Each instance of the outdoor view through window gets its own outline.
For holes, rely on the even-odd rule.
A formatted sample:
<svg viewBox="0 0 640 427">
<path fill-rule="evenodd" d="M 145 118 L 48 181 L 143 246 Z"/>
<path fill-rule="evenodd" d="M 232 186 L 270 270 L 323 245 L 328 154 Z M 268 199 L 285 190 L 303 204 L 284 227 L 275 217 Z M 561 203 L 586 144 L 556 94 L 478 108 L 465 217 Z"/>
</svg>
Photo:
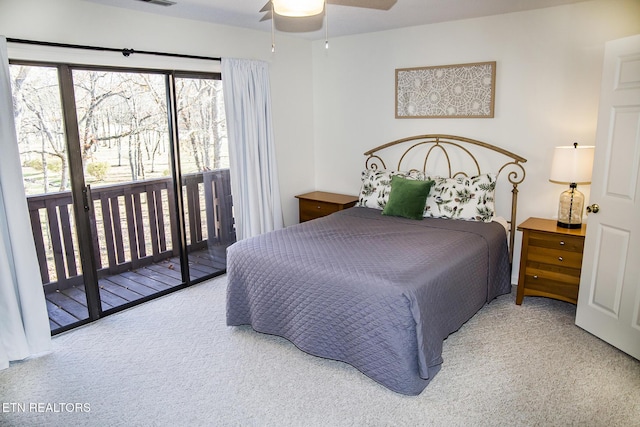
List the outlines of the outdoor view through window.
<svg viewBox="0 0 640 427">
<path fill-rule="evenodd" d="M 219 75 L 86 68 L 52 64 L 38 65 L 14 63 L 10 67 L 17 136 L 34 239 L 46 296 L 52 332 L 61 331 L 89 319 L 93 319 L 191 282 L 218 274 L 226 268 L 226 247 L 235 241 L 229 179 L 229 167 L 222 85 Z M 91 294 L 99 295 L 99 309 L 91 309 Z M 87 215 L 85 222 L 75 215 Z M 181 185 L 173 185 L 177 176 Z"/>
</svg>

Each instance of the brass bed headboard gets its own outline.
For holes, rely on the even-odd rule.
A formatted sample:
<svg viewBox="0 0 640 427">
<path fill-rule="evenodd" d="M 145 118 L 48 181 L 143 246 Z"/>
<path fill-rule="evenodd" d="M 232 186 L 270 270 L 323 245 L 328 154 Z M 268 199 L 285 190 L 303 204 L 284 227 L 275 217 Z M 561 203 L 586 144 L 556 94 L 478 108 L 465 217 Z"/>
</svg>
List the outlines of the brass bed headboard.
<svg viewBox="0 0 640 427">
<path fill-rule="evenodd" d="M 499 178 L 507 172 L 506 180 L 512 184 L 511 197 L 511 211 L 509 219 L 509 251 L 510 263 L 513 259 L 513 249 L 516 229 L 518 185 L 523 182 L 525 175 L 525 170 L 522 164 L 528 160 L 513 153 L 485 142 L 459 136 L 439 134 L 427 134 L 399 139 L 374 148 L 364 153 L 367 157 L 365 161 L 366 168 L 371 170 L 384 169 L 389 169 L 381 156 L 383 150 L 391 156 L 400 156 L 397 164 L 390 164 L 391 169 L 400 171 L 417 170 L 433 175 L 446 176 L 453 178 L 460 175 L 468 177 L 490 172 L 496 173 Z M 487 150 L 476 150 L 475 156 L 468 147 L 480 147 Z M 432 171 L 428 169 L 432 164 L 430 160 L 440 162 Z M 478 158 L 489 165 L 481 169 Z M 419 168 L 412 166 L 421 163 Z M 400 147 L 399 151 L 391 149 Z"/>
</svg>

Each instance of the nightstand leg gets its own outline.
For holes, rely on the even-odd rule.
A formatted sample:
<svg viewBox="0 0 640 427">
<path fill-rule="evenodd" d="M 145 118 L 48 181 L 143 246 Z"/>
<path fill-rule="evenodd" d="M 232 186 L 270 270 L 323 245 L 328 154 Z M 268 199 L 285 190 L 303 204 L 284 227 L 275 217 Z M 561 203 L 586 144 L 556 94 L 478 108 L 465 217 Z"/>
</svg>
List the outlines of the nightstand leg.
<svg viewBox="0 0 640 427">
<path fill-rule="evenodd" d="M 521 305 L 524 297 L 524 287 L 519 285 L 518 285 L 516 297 L 516 303 L 517 305 Z"/>
</svg>

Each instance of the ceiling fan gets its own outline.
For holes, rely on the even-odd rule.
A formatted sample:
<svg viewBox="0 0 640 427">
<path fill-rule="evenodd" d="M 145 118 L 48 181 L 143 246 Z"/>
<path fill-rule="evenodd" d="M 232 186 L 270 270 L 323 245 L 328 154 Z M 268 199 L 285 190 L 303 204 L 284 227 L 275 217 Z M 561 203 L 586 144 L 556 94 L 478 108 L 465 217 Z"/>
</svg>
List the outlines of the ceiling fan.
<svg viewBox="0 0 640 427">
<path fill-rule="evenodd" d="M 262 8 L 260 12 L 266 14 L 262 17 L 261 21 L 272 19 L 274 14 L 286 17 L 308 17 L 321 14 L 324 10 L 325 0 L 269 0 Z M 398 0 L 326 0 L 326 4 L 331 4 L 354 7 L 383 10 L 389 10 Z"/>
<path fill-rule="evenodd" d="M 325 9 L 327 4 L 331 4 L 372 9 L 385 10 L 389 10 L 398 0 L 269 0 L 262 8 L 260 12 L 264 14 L 260 21 L 271 20 L 272 52 L 275 52 L 275 29 L 277 25 L 279 30 L 289 32 L 303 32 L 321 28 L 324 20 L 325 34 L 325 48 L 328 48 L 328 15 Z M 273 19 L 276 15 L 279 19 Z"/>
</svg>

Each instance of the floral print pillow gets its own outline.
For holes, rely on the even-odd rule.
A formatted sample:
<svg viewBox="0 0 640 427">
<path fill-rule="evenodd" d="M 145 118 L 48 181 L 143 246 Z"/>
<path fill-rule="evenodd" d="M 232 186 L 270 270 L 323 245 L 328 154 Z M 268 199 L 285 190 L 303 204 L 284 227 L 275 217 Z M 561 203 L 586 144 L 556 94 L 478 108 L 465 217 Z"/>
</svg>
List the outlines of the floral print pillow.
<svg viewBox="0 0 640 427">
<path fill-rule="evenodd" d="M 485 174 L 473 177 L 462 177 L 453 178 L 431 177 L 435 183 L 432 187 L 426 205 L 425 216 L 490 222 L 495 214 L 494 192 L 496 183 L 496 174 Z"/>
<path fill-rule="evenodd" d="M 362 184 L 358 202 L 356 206 L 365 207 L 383 210 L 387 203 L 391 189 L 391 177 L 397 175 L 401 176 L 408 179 L 425 180 L 427 179 L 424 173 L 417 171 L 408 171 L 370 170 L 366 169 L 361 174 Z"/>
</svg>

